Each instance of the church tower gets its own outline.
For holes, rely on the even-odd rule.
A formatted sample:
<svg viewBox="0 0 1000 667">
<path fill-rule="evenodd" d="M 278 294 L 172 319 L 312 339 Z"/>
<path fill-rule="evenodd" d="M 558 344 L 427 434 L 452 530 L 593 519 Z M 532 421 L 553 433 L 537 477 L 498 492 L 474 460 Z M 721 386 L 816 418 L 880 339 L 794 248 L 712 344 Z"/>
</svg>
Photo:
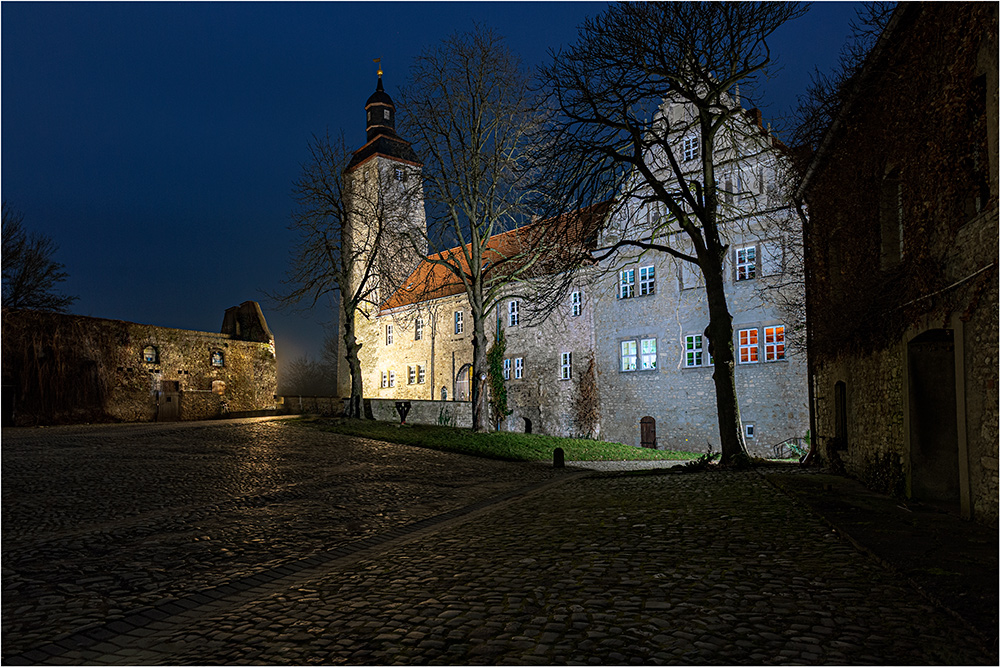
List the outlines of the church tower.
<svg viewBox="0 0 1000 667">
<path fill-rule="evenodd" d="M 352 288 L 358 284 L 370 260 L 375 283 L 371 299 L 375 304 L 382 304 L 427 254 L 426 225 L 421 171 L 422 165 L 411 145 L 396 133 L 396 107 L 383 87 L 382 70 L 379 66 L 376 88 L 365 104 L 366 130 L 366 143 L 355 151 L 345 171 L 346 189 L 352 199 L 348 230 L 345 236 L 345 251 L 358 254 L 360 261 L 356 262 Z M 378 306 L 368 305 L 365 312 L 355 315 L 357 339 L 362 343 L 361 358 L 363 368 L 375 351 L 378 332 L 373 329 Z M 341 396 L 350 395 L 350 373 L 343 358 L 338 371 L 338 389 Z"/>
</svg>

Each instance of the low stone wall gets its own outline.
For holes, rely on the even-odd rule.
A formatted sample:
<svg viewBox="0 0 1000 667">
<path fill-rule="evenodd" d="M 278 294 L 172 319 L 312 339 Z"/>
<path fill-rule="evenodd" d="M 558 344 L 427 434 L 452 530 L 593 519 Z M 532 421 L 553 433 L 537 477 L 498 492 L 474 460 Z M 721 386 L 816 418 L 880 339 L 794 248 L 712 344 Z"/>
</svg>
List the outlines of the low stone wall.
<svg viewBox="0 0 1000 667">
<path fill-rule="evenodd" d="M 471 402 L 463 401 L 445 401 L 415 400 L 409 399 L 410 409 L 406 418 L 407 423 L 415 424 L 446 425 L 468 428 L 472 427 L 472 409 Z M 284 414 L 318 414 L 328 416 L 342 416 L 346 399 L 337 397 L 297 396 L 283 396 L 278 398 L 280 411 Z M 379 421 L 399 422 L 399 418 L 394 399 L 383 399 L 371 398 L 364 401 L 366 414 Z"/>
</svg>

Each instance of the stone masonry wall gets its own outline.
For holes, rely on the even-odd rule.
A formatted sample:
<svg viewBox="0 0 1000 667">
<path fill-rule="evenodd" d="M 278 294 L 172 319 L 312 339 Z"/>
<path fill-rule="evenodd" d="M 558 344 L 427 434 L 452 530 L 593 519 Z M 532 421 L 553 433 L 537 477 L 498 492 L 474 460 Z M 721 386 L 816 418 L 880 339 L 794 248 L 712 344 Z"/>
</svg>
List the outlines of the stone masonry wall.
<svg viewBox="0 0 1000 667">
<path fill-rule="evenodd" d="M 166 328 L 114 320 L 25 311 L 4 313 L 4 374 L 15 388 L 15 423 L 22 425 L 92 421 L 152 421 L 157 419 L 158 392 L 175 388 L 180 392 L 181 420 L 218 417 L 225 412 L 252 411 L 273 408 L 276 385 L 276 368 L 273 344 L 236 340 L 226 335 Z M 154 361 L 148 363 L 143 356 L 147 346 L 155 349 Z M 222 366 L 212 365 L 212 353 L 222 354 Z"/>
<path fill-rule="evenodd" d="M 612 274 L 597 289 L 598 315 L 594 322 L 601 409 L 615 418 L 603 421 L 604 438 L 639 446 L 641 417 L 650 416 L 656 420 L 657 447 L 690 451 L 720 450 L 713 366 L 685 367 L 685 336 L 703 334 L 710 318 L 702 284 L 683 283 L 681 261 L 667 256 L 649 254 L 631 267 L 655 266 L 656 290 L 652 295 L 618 299 L 616 275 Z M 759 336 L 759 363 L 736 365 L 737 392 L 744 426 L 752 423 L 755 435 L 747 440 L 748 449 L 755 454 L 772 456 L 774 446 L 790 438 L 803 437 L 808 429 L 806 366 L 804 355 L 787 352 L 784 360 L 764 362 L 764 327 L 787 324 L 775 310 L 762 303 L 756 291 L 758 280 L 734 281 L 728 277 L 727 292 L 734 330 L 754 328 Z M 621 341 L 639 341 L 644 338 L 656 339 L 657 361 L 655 370 L 621 371 Z M 741 241 L 753 243 L 752 237 Z"/>
</svg>

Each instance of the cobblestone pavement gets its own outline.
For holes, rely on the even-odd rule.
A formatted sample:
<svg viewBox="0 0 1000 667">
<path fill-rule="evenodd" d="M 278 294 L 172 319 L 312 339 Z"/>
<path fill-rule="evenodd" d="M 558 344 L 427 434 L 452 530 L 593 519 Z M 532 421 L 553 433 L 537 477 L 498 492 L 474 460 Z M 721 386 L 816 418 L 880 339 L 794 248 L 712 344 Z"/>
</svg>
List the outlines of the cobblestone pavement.
<svg viewBox="0 0 1000 667">
<path fill-rule="evenodd" d="M 301 457 L 300 465 L 322 469 L 332 447 L 378 451 L 385 445 L 312 433 L 281 423 L 258 423 L 169 434 L 154 432 L 139 444 L 127 438 L 115 450 L 123 457 L 130 446 L 162 450 L 174 438 L 212 448 L 204 475 L 187 452 L 166 452 L 159 467 L 165 475 L 179 456 L 179 481 L 165 485 L 192 507 L 219 509 L 175 520 L 176 506 L 155 503 L 154 474 L 129 484 L 138 501 L 79 500 L 118 508 L 122 518 L 99 517 L 79 527 L 70 520 L 41 532 L 26 528 L 27 514 L 15 522 L 20 540 L 8 555 L 8 506 L 33 500 L 24 488 L 7 497 L 13 456 L 4 432 L 4 641 L 5 663 L 96 664 L 668 664 L 679 663 L 996 664 L 958 620 L 924 600 L 909 585 L 861 553 L 753 471 L 630 476 L 613 473 L 578 473 L 476 460 L 466 463 L 468 474 L 511 480 L 474 497 L 470 486 L 458 487 L 460 473 L 436 471 L 444 495 L 467 504 L 429 518 L 448 503 L 430 508 L 423 521 L 372 522 L 355 542 L 341 534 L 339 544 L 311 535 L 323 513 L 314 504 L 339 483 L 302 474 L 303 493 L 286 508 L 271 507 L 279 517 L 224 504 L 292 478 L 290 458 Z M 8 596 L 7 583 L 31 580 L 19 559 L 48 545 L 105 534 L 119 558 L 86 552 L 36 575 L 34 585 L 78 563 L 135 562 L 130 553 L 145 553 L 169 574 L 148 598 L 118 602 L 125 591 L 77 581 L 79 590 L 60 592 L 62 604 L 89 599 L 112 600 L 120 609 L 120 619 L 80 632 L 20 639 L 37 620 L 24 623 Z M 247 455 L 262 442 L 276 445 L 263 459 L 282 461 L 276 478 L 242 487 L 239 475 L 220 472 L 219 450 Z M 423 496 L 411 488 L 379 496 L 342 476 L 336 477 L 373 508 Z M 144 547 L 117 525 L 148 526 L 159 542 Z M 26 614 L 42 605 L 24 593 L 25 582 L 13 589 Z M 417 450 L 410 464 L 417 469 L 440 453 Z M 242 548 L 237 540 L 259 534 L 266 545 Z M 187 525 L 188 541 L 163 537 Z M 376 489 L 379 473 L 358 465 Z M 147 573 L 150 559 L 122 572 Z M 238 552 L 239 567 L 227 564 L 226 550 Z M 296 509 L 312 516 L 313 529 L 300 522 Z M 296 442 L 316 438 L 316 453 Z M 89 603 L 61 615 L 90 613 Z M 398 471 L 380 478 L 393 489 Z M 108 461 L 106 475 L 123 475 Z M 71 503 L 54 513 L 74 514 Z M 69 475 L 77 466 L 58 463 Z M 174 602 L 159 599 L 173 590 Z"/>
<path fill-rule="evenodd" d="M 513 464 L 330 434 L 276 420 L 249 419 L 223 422 L 4 429 L 2 444 L 2 528 L 3 656 L 7 656 L 59 637 L 125 618 L 132 610 L 231 582 L 506 492 L 562 474 L 543 464 Z"/>
</svg>

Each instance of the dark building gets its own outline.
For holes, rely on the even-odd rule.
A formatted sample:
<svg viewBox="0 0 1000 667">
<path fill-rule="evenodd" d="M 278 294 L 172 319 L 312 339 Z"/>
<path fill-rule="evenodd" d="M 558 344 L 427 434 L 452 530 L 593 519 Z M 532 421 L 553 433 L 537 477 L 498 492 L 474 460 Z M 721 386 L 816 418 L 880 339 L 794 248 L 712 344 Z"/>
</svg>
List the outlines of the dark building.
<svg viewBox="0 0 1000 667">
<path fill-rule="evenodd" d="M 809 220 L 805 236 L 812 420 L 820 455 L 875 488 L 938 504 L 978 520 L 995 520 L 998 512 L 998 344 L 997 5 L 993 3 L 901 3 L 850 88 L 844 102 L 814 156 L 798 194 L 808 204 Z"/>
</svg>

